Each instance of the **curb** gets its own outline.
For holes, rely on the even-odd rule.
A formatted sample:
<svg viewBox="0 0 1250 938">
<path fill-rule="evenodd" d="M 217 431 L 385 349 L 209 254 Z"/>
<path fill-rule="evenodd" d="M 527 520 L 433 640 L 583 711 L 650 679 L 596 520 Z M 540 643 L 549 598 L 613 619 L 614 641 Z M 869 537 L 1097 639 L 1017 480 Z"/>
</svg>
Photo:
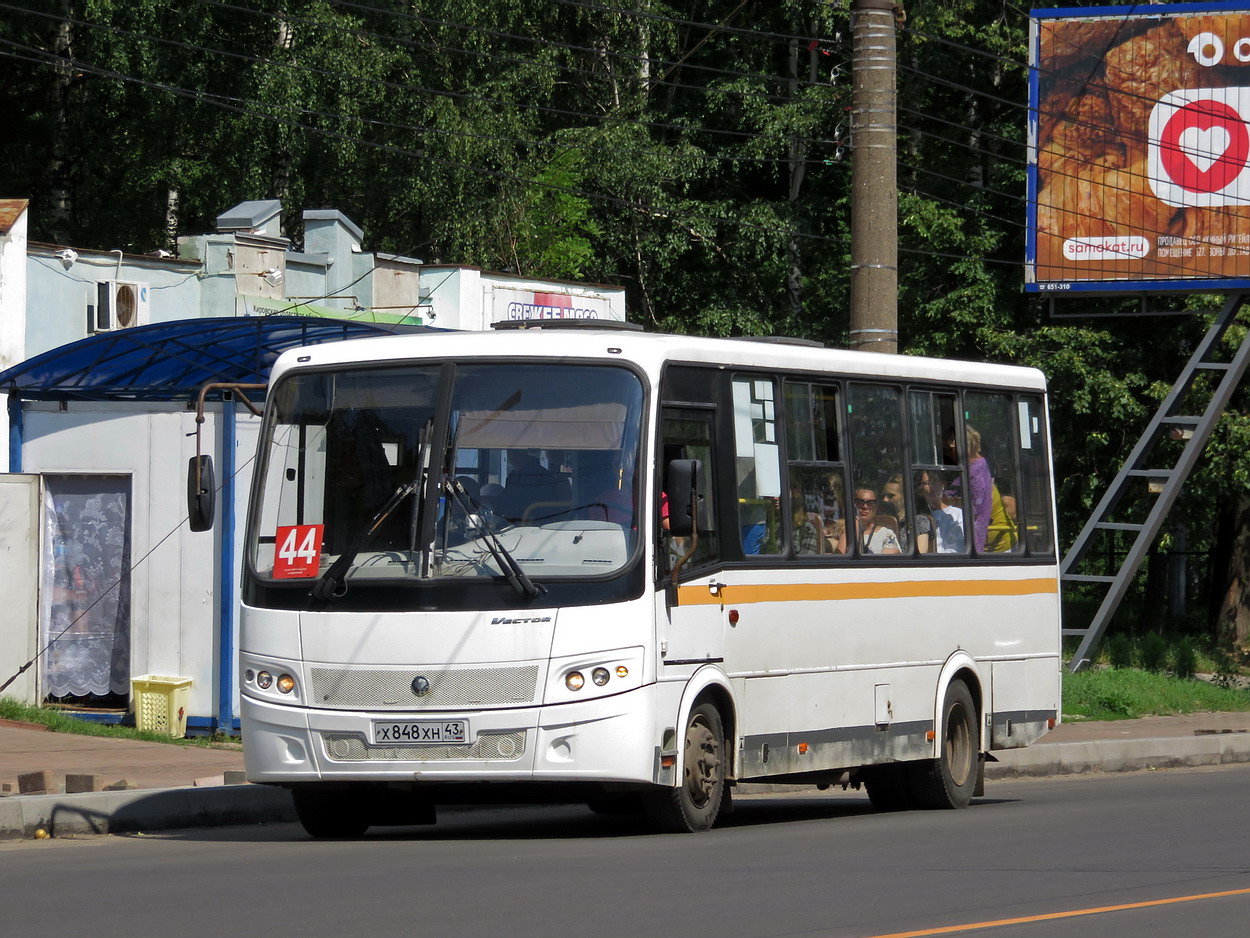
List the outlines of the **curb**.
<svg viewBox="0 0 1250 938">
<path fill-rule="evenodd" d="M 181 788 L 0 797 L 0 840 L 33 838 L 41 828 L 51 837 L 79 834 L 112 834 L 285 822 L 295 821 L 295 814 L 289 791 L 254 784 L 209 788 Z"/>
<path fill-rule="evenodd" d="M 986 764 L 986 779 L 995 779 L 1135 771 L 1152 769 L 1209 766 L 1250 762 L 1250 734 L 1218 734 L 1198 737 L 1175 737 L 1040 744 L 1026 749 L 998 751 L 994 753 L 998 761 Z"/>
</svg>

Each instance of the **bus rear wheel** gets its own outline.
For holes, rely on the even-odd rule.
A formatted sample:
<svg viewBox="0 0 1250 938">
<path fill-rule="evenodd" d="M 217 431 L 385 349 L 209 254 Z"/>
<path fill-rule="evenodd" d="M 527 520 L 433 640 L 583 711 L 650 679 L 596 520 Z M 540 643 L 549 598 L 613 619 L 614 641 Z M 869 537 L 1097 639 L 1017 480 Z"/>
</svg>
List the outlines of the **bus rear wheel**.
<svg viewBox="0 0 1250 938">
<path fill-rule="evenodd" d="M 370 825 L 362 807 L 359 794 L 348 791 L 308 789 L 292 789 L 292 795 L 298 821 L 307 833 L 315 839 L 353 839 L 362 836 Z"/>
<path fill-rule="evenodd" d="M 946 692 L 941 713 L 941 750 L 938 758 L 912 764 L 911 791 L 917 805 L 924 808 L 945 809 L 966 807 L 970 802 L 977 783 L 979 762 L 977 710 L 970 691 L 963 681 L 952 681 Z"/>
<path fill-rule="evenodd" d="M 726 790 L 725 744 L 722 721 L 716 706 L 702 701 L 692 710 L 685 734 L 682 784 L 674 788 L 653 793 L 646 798 L 647 815 L 652 824 L 660 831 L 682 833 L 710 830 L 719 815 Z"/>
</svg>

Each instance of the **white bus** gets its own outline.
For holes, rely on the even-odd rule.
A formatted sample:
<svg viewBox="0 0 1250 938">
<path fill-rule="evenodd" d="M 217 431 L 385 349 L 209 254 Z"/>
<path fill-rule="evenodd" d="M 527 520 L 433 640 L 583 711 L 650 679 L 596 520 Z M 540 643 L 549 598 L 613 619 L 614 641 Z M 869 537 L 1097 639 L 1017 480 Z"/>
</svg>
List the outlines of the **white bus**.
<svg viewBox="0 0 1250 938">
<path fill-rule="evenodd" d="M 1060 690 L 1059 593 L 1044 377 L 1032 369 L 831 350 L 798 342 L 707 339 L 545 323 L 543 328 L 388 337 L 327 344 L 284 353 L 271 372 L 246 538 L 240 630 L 241 720 L 248 779 L 291 789 L 301 823 L 313 837 L 356 837 L 372 825 L 432 823 L 437 803 L 582 801 L 599 810 L 644 812 L 657 828 L 686 832 L 711 828 L 740 782 L 863 786 L 877 808 L 964 807 L 975 794 L 991 751 L 1028 745 L 1057 722 Z"/>
</svg>

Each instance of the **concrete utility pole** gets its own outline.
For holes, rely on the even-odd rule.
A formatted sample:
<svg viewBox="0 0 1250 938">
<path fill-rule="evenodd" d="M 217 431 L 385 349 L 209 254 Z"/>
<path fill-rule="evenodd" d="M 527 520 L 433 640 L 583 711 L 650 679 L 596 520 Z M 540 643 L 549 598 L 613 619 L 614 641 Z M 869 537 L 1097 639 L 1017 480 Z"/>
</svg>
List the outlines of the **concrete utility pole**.
<svg viewBox="0 0 1250 938">
<path fill-rule="evenodd" d="M 897 241 L 896 16 L 901 16 L 901 6 L 893 0 L 852 0 L 851 24 L 852 44 L 852 110 L 851 127 L 852 173 L 851 218 L 850 347 L 855 350 L 896 353 L 898 349 L 897 316 Z"/>
</svg>

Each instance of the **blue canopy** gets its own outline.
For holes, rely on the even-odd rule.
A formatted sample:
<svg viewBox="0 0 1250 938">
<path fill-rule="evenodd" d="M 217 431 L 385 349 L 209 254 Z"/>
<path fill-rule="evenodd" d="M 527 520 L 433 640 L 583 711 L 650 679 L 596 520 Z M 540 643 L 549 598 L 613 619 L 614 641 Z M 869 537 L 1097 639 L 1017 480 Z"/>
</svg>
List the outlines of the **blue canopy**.
<svg viewBox="0 0 1250 938">
<path fill-rule="evenodd" d="M 157 401 L 195 400 L 201 386 L 210 382 L 264 383 L 268 378 L 269 370 L 280 353 L 291 348 L 347 339 L 390 334 L 446 331 L 426 327 L 292 316 L 190 319 L 134 327 L 95 335 L 38 355 L 0 373 L 0 393 L 7 392 L 26 400 Z"/>
</svg>

